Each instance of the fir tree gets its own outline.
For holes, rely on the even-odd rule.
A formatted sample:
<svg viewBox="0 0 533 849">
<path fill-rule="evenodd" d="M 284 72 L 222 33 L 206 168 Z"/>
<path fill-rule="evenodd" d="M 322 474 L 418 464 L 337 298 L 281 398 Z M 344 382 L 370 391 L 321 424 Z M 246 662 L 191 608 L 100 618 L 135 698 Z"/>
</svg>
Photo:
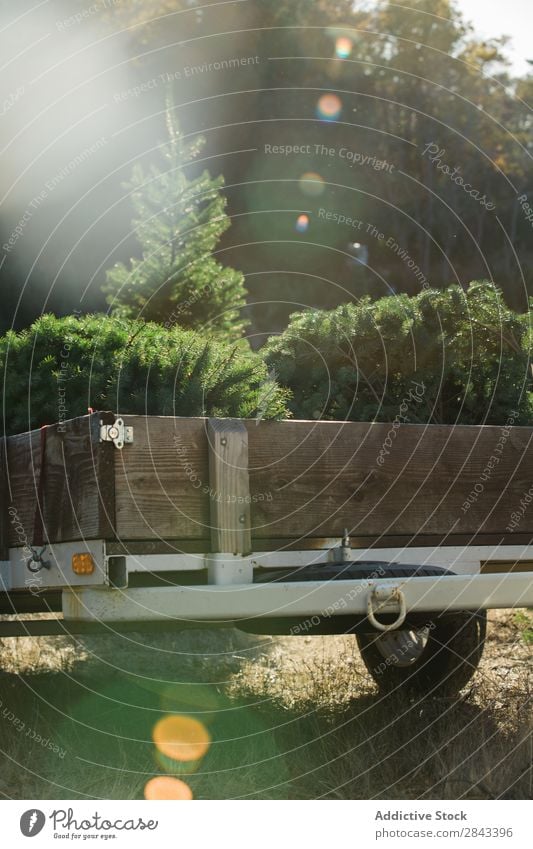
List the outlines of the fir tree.
<svg viewBox="0 0 533 849">
<path fill-rule="evenodd" d="M 423 423 L 504 424 L 514 410 L 515 424 L 530 424 L 533 413 L 533 398 L 530 392 L 531 316 L 519 315 L 506 306 L 501 293 L 491 281 L 471 282 L 466 292 L 456 284 L 444 290 L 424 290 L 413 298 L 404 294 L 372 301 L 367 297 L 354 304 L 345 304 L 332 311 L 310 311 L 293 314 L 288 328 L 278 337 L 272 337 L 261 353 L 268 367 L 275 370 L 277 381 L 292 391 L 291 412 L 296 418 L 368 421 L 405 421 Z"/>
<path fill-rule="evenodd" d="M 139 164 L 134 167 L 131 181 L 124 186 L 130 190 L 135 214 L 133 223 L 136 236 L 142 248 L 142 259 L 131 258 L 129 266 L 119 263 L 109 270 L 104 288 L 113 312 L 120 316 L 197 329 L 205 327 L 217 334 L 237 338 L 241 335 L 245 323 L 240 317 L 240 312 L 245 303 L 245 290 L 241 273 L 218 262 L 212 254 L 220 238 L 230 225 L 230 219 L 225 212 L 226 200 L 220 193 L 223 177 L 212 178 L 206 169 L 198 176 L 188 177 L 185 172 L 198 155 L 205 142 L 203 137 L 187 142 L 176 123 L 171 94 L 167 98 L 166 118 L 168 141 L 160 146 L 162 165 L 152 163 L 147 171 Z"/>
<path fill-rule="evenodd" d="M 57 317 L 45 314 L 30 327 L 18 333 L 11 331 L 0 337 L 0 370 L 3 375 L 4 425 L 6 433 L 18 433 L 46 424 L 86 414 L 88 407 L 125 414 L 185 416 L 212 416 L 274 419 L 287 416 L 287 391 L 278 386 L 259 355 L 242 344 L 211 338 L 206 339 L 204 334 L 178 327 L 166 328 L 159 324 L 99 315 Z"/>
</svg>

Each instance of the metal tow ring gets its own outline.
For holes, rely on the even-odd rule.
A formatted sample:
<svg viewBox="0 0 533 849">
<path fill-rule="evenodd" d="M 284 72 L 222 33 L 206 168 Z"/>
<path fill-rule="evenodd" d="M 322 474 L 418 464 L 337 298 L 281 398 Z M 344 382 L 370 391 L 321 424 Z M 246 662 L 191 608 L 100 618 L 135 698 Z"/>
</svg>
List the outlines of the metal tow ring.
<svg viewBox="0 0 533 849">
<path fill-rule="evenodd" d="M 381 631 L 389 631 L 398 629 L 405 622 L 407 611 L 407 607 L 404 594 L 400 588 L 396 587 L 387 589 L 383 587 L 374 587 L 368 595 L 367 604 L 367 612 L 368 618 L 373 627 Z M 396 601 L 399 605 L 399 612 L 396 620 L 391 624 L 385 624 L 378 621 L 375 616 L 375 612 L 382 608 L 392 600 Z M 376 608 L 373 606 L 376 601 Z"/>
</svg>

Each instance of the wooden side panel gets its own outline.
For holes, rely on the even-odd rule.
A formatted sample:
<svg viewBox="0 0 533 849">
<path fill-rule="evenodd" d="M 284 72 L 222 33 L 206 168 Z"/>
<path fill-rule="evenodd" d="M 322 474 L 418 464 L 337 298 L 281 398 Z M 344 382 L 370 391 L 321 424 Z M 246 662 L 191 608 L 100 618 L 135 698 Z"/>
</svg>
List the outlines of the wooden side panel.
<svg viewBox="0 0 533 849">
<path fill-rule="evenodd" d="M 120 452 L 110 443 L 99 443 L 99 420 L 112 421 L 111 414 L 93 414 L 47 429 L 44 499 L 44 526 L 49 539 L 57 541 L 97 538 L 153 542 L 178 540 L 206 551 L 220 546 L 211 536 L 210 505 L 215 491 L 242 497 L 248 531 L 248 507 L 254 547 L 317 545 L 322 538 L 340 537 L 346 527 L 354 540 L 393 545 L 392 540 L 450 544 L 459 539 L 490 537 L 520 544 L 533 538 L 533 502 L 529 493 L 533 480 L 533 428 L 431 426 L 325 422 L 242 422 L 248 434 L 248 491 L 240 493 L 240 483 L 218 478 L 220 470 L 216 463 L 209 468 L 208 419 L 126 416 L 125 423 L 134 427 L 134 441 Z M 36 431 L 7 439 L 7 505 L 16 509 L 17 528 L 10 522 L 7 536 L 11 545 L 33 543 L 41 458 L 41 432 Z"/>
<path fill-rule="evenodd" d="M 133 426 L 134 432 L 133 443 L 115 454 L 116 506 L 117 533 L 122 540 L 151 539 L 205 539 L 204 551 L 209 549 L 210 534 L 208 445 L 205 418 L 189 418 L 124 416 L 125 424 Z"/>
<path fill-rule="evenodd" d="M 6 469 L 6 442 L 5 438 L 0 438 L 0 560 L 6 560 L 8 553 L 8 542 L 9 520 L 8 509 L 9 503 L 7 482 Z"/>
<path fill-rule="evenodd" d="M 44 539 L 54 542 L 113 537 L 114 507 L 113 444 L 99 444 L 99 428 L 100 414 L 92 414 L 46 428 L 45 445 L 45 475 L 42 487 L 42 519 Z M 18 521 L 17 530 L 11 525 L 9 537 L 10 545 L 15 546 L 34 543 L 39 535 L 38 495 L 40 491 L 42 439 L 40 430 L 7 438 L 7 475 L 10 505 L 15 509 Z"/>
<path fill-rule="evenodd" d="M 518 427 L 506 429 L 495 427 L 393 425 L 376 423 L 298 422 L 247 422 L 249 441 L 252 534 L 255 539 L 341 536 L 346 527 L 354 537 L 370 537 L 431 535 L 445 541 L 448 536 L 464 534 L 509 535 L 508 527 L 521 499 L 533 482 L 533 429 Z M 516 533 L 533 535 L 533 503 L 515 529 Z"/>
</svg>

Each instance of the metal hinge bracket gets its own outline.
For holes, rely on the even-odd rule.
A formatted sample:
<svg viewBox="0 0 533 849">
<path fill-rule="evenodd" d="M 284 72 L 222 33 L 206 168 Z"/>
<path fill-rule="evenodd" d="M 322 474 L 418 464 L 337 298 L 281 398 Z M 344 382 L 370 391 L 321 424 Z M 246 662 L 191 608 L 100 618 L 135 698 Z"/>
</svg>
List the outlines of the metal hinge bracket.
<svg viewBox="0 0 533 849">
<path fill-rule="evenodd" d="M 129 426 L 125 426 L 122 418 L 117 418 L 114 423 L 110 425 L 106 425 L 100 422 L 100 442 L 106 442 L 110 441 L 114 443 L 115 447 L 120 450 L 127 444 L 133 443 L 133 427 Z"/>
</svg>

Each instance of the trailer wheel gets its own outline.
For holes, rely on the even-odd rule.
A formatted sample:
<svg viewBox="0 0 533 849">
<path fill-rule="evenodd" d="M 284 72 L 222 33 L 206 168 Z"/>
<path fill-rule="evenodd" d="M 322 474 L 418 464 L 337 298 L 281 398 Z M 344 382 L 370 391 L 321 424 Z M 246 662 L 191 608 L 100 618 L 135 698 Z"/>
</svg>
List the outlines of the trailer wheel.
<svg viewBox="0 0 533 849">
<path fill-rule="evenodd" d="M 416 696 L 449 696 L 457 694 L 473 676 L 481 659 L 486 633 L 487 616 L 485 611 L 437 615 L 423 624 L 388 632 L 357 633 L 356 638 L 365 666 L 382 692 L 389 692 L 401 688 Z"/>
</svg>

